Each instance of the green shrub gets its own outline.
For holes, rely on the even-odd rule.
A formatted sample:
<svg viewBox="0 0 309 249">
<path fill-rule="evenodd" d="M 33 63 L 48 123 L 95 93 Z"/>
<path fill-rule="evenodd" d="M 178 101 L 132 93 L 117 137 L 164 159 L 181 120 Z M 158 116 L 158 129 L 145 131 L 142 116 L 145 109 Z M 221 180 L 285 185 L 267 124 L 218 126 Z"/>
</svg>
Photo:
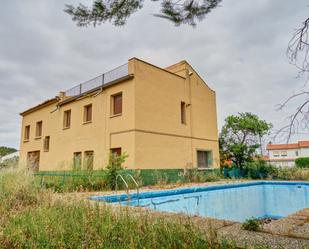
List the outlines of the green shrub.
<svg viewBox="0 0 309 249">
<path fill-rule="evenodd" d="M 261 225 L 262 225 L 260 221 L 254 218 L 250 218 L 252 219 L 247 219 L 242 225 L 242 229 L 250 231 L 259 231 L 261 229 Z"/>
<path fill-rule="evenodd" d="M 260 179 L 271 178 L 275 175 L 277 174 L 278 169 L 274 166 L 263 160 L 259 160 L 255 161 L 249 162 L 244 165 L 245 177 L 247 177 L 253 179 Z"/>
<path fill-rule="evenodd" d="M 118 155 L 115 153 L 110 153 L 108 166 L 107 164 L 106 169 L 106 181 L 107 185 L 111 190 L 115 190 L 116 186 L 116 181 L 117 175 L 121 173 L 124 170 L 123 165 L 123 164 L 128 156 L 127 154 Z"/>
<path fill-rule="evenodd" d="M 297 158 L 295 161 L 295 163 L 298 168 L 309 168 L 309 157 L 299 157 L 301 158 Z"/>
</svg>

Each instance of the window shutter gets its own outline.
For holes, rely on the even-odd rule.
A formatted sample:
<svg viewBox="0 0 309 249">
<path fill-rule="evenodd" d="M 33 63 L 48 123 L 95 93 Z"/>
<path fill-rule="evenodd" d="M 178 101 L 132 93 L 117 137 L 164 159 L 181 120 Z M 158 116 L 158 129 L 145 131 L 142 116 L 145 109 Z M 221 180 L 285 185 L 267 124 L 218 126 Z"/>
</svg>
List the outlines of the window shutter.
<svg viewBox="0 0 309 249">
<path fill-rule="evenodd" d="M 121 114 L 122 112 L 122 94 L 117 94 L 119 95 L 115 95 L 113 100 L 114 108 L 113 106 L 114 113 L 112 114 Z"/>
</svg>

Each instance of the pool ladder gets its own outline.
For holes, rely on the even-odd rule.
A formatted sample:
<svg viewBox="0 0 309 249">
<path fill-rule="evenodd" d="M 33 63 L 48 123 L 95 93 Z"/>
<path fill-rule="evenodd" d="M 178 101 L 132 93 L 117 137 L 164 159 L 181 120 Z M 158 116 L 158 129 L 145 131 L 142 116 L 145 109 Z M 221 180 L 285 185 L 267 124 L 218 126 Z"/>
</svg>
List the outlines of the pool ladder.
<svg viewBox="0 0 309 249">
<path fill-rule="evenodd" d="M 123 175 L 119 174 L 116 177 L 116 183 L 115 190 L 117 194 L 118 188 L 118 179 L 120 178 L 124 184 L 126 189 L 127 197 L 128 195 L 128 201 L 130 198 L 129 187 L 127 182 L 124 178 Z M 139 185 L 132 175 L 130 174 L 126 174 L 127 178 L 128 176 L 132 181 L 136 187 L 136 191 L 138 204 L 139 207 Z"/>
</svg>

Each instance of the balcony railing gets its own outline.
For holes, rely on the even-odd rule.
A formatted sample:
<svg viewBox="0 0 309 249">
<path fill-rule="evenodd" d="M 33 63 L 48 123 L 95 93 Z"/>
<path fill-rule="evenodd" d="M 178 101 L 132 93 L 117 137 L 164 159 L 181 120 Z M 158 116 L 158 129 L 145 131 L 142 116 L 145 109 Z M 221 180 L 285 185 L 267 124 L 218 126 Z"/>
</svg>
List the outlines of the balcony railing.
<svg viewBox="0 0 309 249">
<path fill-rule="evenodd" d="M 129 74 L 128 71 L 128 63 L 125 64 L 105 73 L 92 79 L 73 87 L 65 91 L 65 95 L 69 97 L 71 97 L 78 96 L 91 90 L 99 87 L 116 80 L 126 76 Z"/>
</svg>

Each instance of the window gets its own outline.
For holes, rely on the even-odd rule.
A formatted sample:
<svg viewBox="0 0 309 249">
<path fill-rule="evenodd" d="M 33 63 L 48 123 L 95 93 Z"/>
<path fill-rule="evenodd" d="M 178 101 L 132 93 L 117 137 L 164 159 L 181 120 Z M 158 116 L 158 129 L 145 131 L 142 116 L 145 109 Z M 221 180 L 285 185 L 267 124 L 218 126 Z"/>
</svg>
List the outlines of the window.
<svg viewBox="0 0 309 249">
<path fill-rule="evenodd" d="M 298 156 L 299 156 L 299 152 L 297 151 L 295 151 L 295 155 Z"/>
<path fill-rule="evenodd" d="M 281 156 L 287 156 L 287 151 L 281 151 Z"/>
<path fill-rule="evenodd" d="M 27 167 L 28 169 L 33 171 L 37 171 L 39 170 L 40 158 L 40 151 L 32 151 L 27 153 Z"/>
<path fill-rule="evenodd" d="M 120 147 L 118 148 L 112 148 L 111 151 L 112 154 L 117 154 L 115 155 L 120 156 L 122 151 Z"/>
<path fill-rule="evenodd" d="M 82 152 L 74 152 L 73 157 L 73 169 L 76 170 L 81 170 L 82 154 Z"/>
<path fill-rule="evenodd" d="M 186 124 L 186 107 L 185 102 L 181 102 L 181 124 Z"/>
<path fill-rule="evenodd" d="M 36 138 L 40 138 L 42 135 L 42 121 L 40 121 L 36 123 L 36 133 L 35 134 Z"/>
<path fill-rule="evenodd" d="M 92 121 L 92 104 L 84 106 L 84 123 L 87 123 Z"/>
<path fill-rule="evenodd" d="M 30 137 L 30 125 L 26 125 L 28 126 L 25 126 L 24 137 L 24 141 L 29 141 Z"/>
<path fill-rule="evenodd" d="M 50 136 L 45 136 L 44 141 L 44 151 L 47 152 L 49 151 L 50 145 Z"/>
<path fill-rule="evenodd" d="M 113 95 L 112 98 L 112 115 L 118 115 L 122 114 L 122 93 L 118 93 L 120 94 Z"/>
<path fill-rule="evenodd" d="M 197 151 L 197 160 L 198 168 L 209 168 L 212 164 L 212 152 L 210 151 Z"/>
<path fill-rule="evenodd" d="M 84 154 L 84 169 L 88 170 L 92 170 L 93 168 L 93 164 L 94 152 L 92 151 L 85 151 Z"/>
<path fill-rule="evenodd" d="M 68 111 L 64 111 L 63 124 L 63 128 L 70 128 L 71 122 L 71 110 L 66 110 Z"/>
<path fill-rule="evenodd" d="M 278 151 L 274 151 L 273 154 L 274 157 L 279 157 L 279 152 Z"/>
</svg>

